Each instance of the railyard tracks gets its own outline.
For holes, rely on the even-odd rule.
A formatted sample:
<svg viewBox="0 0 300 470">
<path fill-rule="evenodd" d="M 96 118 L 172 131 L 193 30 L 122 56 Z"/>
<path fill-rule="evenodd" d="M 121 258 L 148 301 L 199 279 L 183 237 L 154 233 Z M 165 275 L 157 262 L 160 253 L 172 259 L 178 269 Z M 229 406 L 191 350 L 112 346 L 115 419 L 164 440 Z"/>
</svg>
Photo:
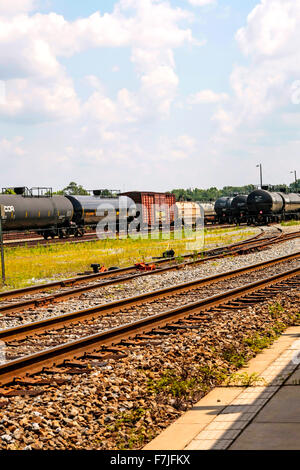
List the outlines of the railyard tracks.
<svg viewBox="0 0 300 470">
<path fill-rule="evenodd" d="M 64 238 L 57 238 L 46 240 L 41 236 L 37 233 L 25 233 L 23 234 L 19 232 L 15 234 L 9 233 L 4 234 L 4 246 L 12 248 L 20 246 L 26 246 L 30 247 L 38 245 L 48 245 L 58 243 L 79 243 L 97 241 L 99 240 L 96 231 L 88 231 L 81 237 L 77 237 L 71 236 Z M 209 230 L 226 229 L 236 227 L 236 225 L 230 225 L 209 225 L 205 226 L 205 230 Z M 146 234 L 146 231 L 142 231 L 141 234 Z"/>
<path fill-rule="evenodd" d="M 110 357 L 124 354 L 124 348 L 149 339 L 154 336 L 168 334 L 175 329 L 188 328 L 197 328 L 206 312 L 217 314 L 225 310 L 238 309 L 264 301 L 280 290 L 299 286 L 300 276 L 300 266 L 292 269 L 212 296 L 146 317 L 142 319 L 91 335 L 44 350 L 0 365 L 0 386 L 14 382 L 17 377 L 23 376 L 22 383 L 30 385 L 35 381 L 27 376 L 41 372 L 52 374 L 60 370 L 62 374 L 66 368 L 82 368 L 89 369 L 91 360 L 102 361 Z M 84 311 L 66 315 L 62 318 L 54 318 L 44 324 L 28 324 L 15 331 L 3 330 L 0 338 L 5 341 L 15 338 L 19 338 L 25 335 L 45 331 L 64 322 L 73 322 L 83 318 L 93 317 L 117 310 L 124 306 L 141 305 L 147 300 L 153 300 L 164 297 L 203 285 L 239 275 L 293 258 L 299 259 L 300 253 L 288 256 L 229 272 L 179 285 L 116 302 L 100 306 Z"/>
<path fill-rule="evenodd" d="M 166 288 L 152 291 L 139 295 L 99 305 L 89 308 L 65 314 L 54 316 L 35 322 L 27 323 L 23 325 L 11 328 L 0 330 L 0 340 L 4 341 L 19 340 L 25 338 L 30 334 L 43 333 L 50 329 L 56 329 L 69 324 L 73 324 L 85 320 L 89 320 L 95 318 L 95 316 L 102 316 L 116 312 L 124 308 L 134 307 L 140 305 L 160 299 L 166 298 L 172 295 L 190 291 L 195 289 L 256 271 L 275 265 L 298 259 L 300 258 L 300 253 L 295 253 L 248 266 L 229 271 L 179 284 L 172 285 Z M 45 302 L 41 302 L 42 307 L 49 304 L 52 299 L 44 298 Z M 16 312 L 17 308 L 9 305 L 6 310 Z M 0 310 L 3 314 L 5 308 Z M 68 298 L 72 295 L 68 293 Z"/>
<path fill-rule="evenodd" d="M 175 258 L 165 258 L 155 261 L 156 268 L 148 272 L 139 272 L 135 265 L 93 274 L 80 275 L 76 277 L 23 288 L 0 293 L 0 301 L 14 299 L 34 293 L 46 292 L 50 289 L 72 287 L 82 283 L 97 280 L 104 281 L 91 286 L 85 286 L 81 289 L 77 290 L 78 294 L 91 289 L 127 281 L 139 277 L 162 273 L 168 271 L 180 269 L 186 266 L 199 264 L 209 260 L 216 259 L 227 256 L 232 256 L 236 254 L 243 254 L 250 250 L 257 250 L 265 248 L 274 243 L 288 240 L 300 236 L 300 232 L 289 234 L 283 234 L 282 230 L 278 229 L 276 235 L 268 234 L 266 239 L 260 237 L 266 236 L 262 228 L 260 233 L 246 240 L 226 246 L 205 251 L 197 254 L 188 254 L 181 257 L 185 259 L 192 259 L 192 261 L 185 261 L 182 263 L 177 263 Z M 21 310 L 25 307 L 32 305 L 36 305 L 47 302 L 45 298 L 35 299 L 35 304 L 31 301 L 24 300 L 23 304 L 13 304 L 12 308 Z M 72 295 L 76 295 L 76 289 L 70 289 L 69 291 L 53 296 L 51 300 L 65 299 Z M 166 267 L 159 267 L 162 265 L 166 265 Z"/>
</svg>

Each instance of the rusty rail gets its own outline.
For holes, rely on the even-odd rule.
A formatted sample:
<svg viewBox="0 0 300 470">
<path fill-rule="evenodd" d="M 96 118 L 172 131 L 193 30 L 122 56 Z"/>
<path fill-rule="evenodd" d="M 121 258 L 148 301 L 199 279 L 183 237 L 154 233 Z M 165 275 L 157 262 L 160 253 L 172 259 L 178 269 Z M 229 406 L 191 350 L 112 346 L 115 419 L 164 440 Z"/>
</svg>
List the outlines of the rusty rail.
<svg viewBox="0 0 300 470">
<path fill-rule="evenodd" d="M 170 310 L 109 330 L 96 334 L 84 337 L 79 340 L 74 341 L 30 355 L 0 365 L 0 385 L 4 385 L 12 382 L 14 378 L 43 371 L 47 367 L 60 364 L 69 359 L 79 358 L 100 348 L 112 346 L 117 344 L 124 340 L 130 339 L 142 334 L 150 333 L 155 329 L 164 327 L 177 322 L 183 318 L 187 318 L 193 314 L 200 315 L 199 319 L 201 322 L 201 312 L 213 308 L 221 306 L 225 308 L 228 303 L 237 299 L 242 299 L 250 294 L 282 282 L 291 278 L 296 278 L 295 285 L 299 285 L 300 266 L 291 270 L 255 282 L 235 289 Z"/>
</svg>

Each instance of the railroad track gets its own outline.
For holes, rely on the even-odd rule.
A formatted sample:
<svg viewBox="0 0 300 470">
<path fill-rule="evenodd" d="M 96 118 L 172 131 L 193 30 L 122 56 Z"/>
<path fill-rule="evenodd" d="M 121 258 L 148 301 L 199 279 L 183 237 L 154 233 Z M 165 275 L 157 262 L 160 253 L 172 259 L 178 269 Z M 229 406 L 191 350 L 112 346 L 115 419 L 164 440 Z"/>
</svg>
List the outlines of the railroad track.
<svg viewBox="0 0 300 470">
<path fill-rule="evenodd" d="M 300 268 L 298 264 L 297 267 L 218 294 L 192 302 L 186 303 L 175 308 L 165 310 L 161 313 L 148 316 L 137 321 L 91 335 L 84 336 L 78 340 L 65 343 L 0 365 L 0 385 L 4 385 L 13 382 L 16 377 L 30 375 L 40 372 L 51 373 L 57 372 L 62 365 L 61 372 L 68 368 L 90 368 L 89 362 L 93 359 L 100 361 L 125 349 L 129 345 L 133 346 L 137 342 L 147 340 L 147 335 L 154 336 L 167 334 L 175 329 L 190 328 L 200 325 L 203 312 L 209 311 L 215 314 L 219 313 L 223 310 L 238 309 L 266 300 L 268 296 L 287 287 L 299 287 L 300 275 Z M 180 294 L 199 287 L 228 279 L 276 264 L 299 258 L 300 253 L 288 256 L 229 272 L 156 291 L 151 292 L 138 296 L 80 311 L 11 329 L 1 331 L 0 340 L 8 342 L 13 339 L 18 340 L 33 334 L 40 334 L 72 323 L 90 319 L 95 320 L 96 317 L 134 306 L 143 305 L 147 302 L 169 297 L 175 293 Z M 23 378 L 21 383 L 32 383 L 32 379 Z M 121 349 L 114 349 L 117 344 L 121 345 Z M 83 358 L 80 364 L 78 358 Z M 180 323 L 184 319 L 185 324 Z"/>
<path fill-rule="evenodd" d="M 11 311 L 21 311 L 27 308 L 43 305 L 53 301 L 58 302 L 94 289 L 104 286 L 104 287 L 129 281 L 133 279 L 166 272 L 181 269 L 187 266 L 195 266 L 209 260 L 218 259 L 227 256 L 231 256 L 265 248 L 274 243 L 288 240 L 300 236 L 300 232 L 285 235 L 279 230 L 279 234 L 266 239 L 260 240 L 256 243 L 263 234 L 263 232 L 248 240 L 233 244 L 228 246 L 207 251 L 198 255 L 197 260 L 194 255 L 189 254 L 183 256 L 184 260 L 192 258 L 192 261 L 186 261 L 178 264 L 174 258 L 166 258 L 155 261 L 156 269 L 144 272 L 140 272 L 135 265 L 95 274 L 87 274 L 64 280 L 56 281 L 45 284 L 37 285 L 1 293 L 0 298 L 3 301 L 11 301 L 10 306 L 4 305 L 0 308 L 0 314 Z M 64 291 L 50 295 L 45 298 L 47 290 L 60 289 Z M 36 293 L 43 293 L 41 297 L 28 299 L 27 296 Z M 84 283 L 88 284 L 77 288 L 73 286 Z M 16 303 L 14 300 L 21 297 L 25 299 Z"/>
<path fill-rule="evenodd" d="M 40 245 L 48 245 L 58 243 L 80 243 L 87 242 L 98 241 L 99 239 L 95 231 L 90 231 L 85 233 L 82 237 L 77 238 L 73 236 L 66 237 L 61 239 L 57 238 L 46 240 L 41 236 L 37 233 L 23 233 L 12 234 L 8 233 L 4 234 L 4 246 L 11 248 L 21 246 L 26 246 L 30 247 Z M 205 230 L 218 230 L 232 228 L 236 227 L 236 225 L 228 225 L 211 225 L 205 226 Z M 141 231 L 140 234 L 146 234 L 149 232 Z"/>
<path fill-rule="evenodd" d="M 0 341 L 8 341 L 25 338 L 30 334 L 43 333 L 50 329 L 57 329 L 67 325 L 76 323 L 85 320 L 90 320 L 95 318 L 95 316 L 104 316 L 119 311 L 124 308 L 134 307 L 150 302 L 168 297 L 172 295 L 190 291 L 198 288 L 246 274 L 279 264 L 298 259 L 300 258 L 300 253 L 296 253 L 281 257 L 226 272 L 220 273 L 213 276 L 197 279 L 187 282 L 170 286 L 166 288 L 144 293 L 144 294 L 131 297 L 103 304 L 90 308 L 62 315 L 52 317 L 39 321 L 25 324 L 21 326 L 0 330 Z M 60 293 L 55 296 L 24 302 L 18 304 L 1 307 L 0 312 L 3 314 L 11 312 L 15 313 L 27 307 L 45 307 L 54 302 L 81 294 L 84 288 L 81 288 L 67 293 Z M 98 287 L 93 286 L 89 289 L 94 289 Z"/>
<path fill-rule="evenodd" d="M 246 240 L 226 246 L 209 250 L 199 253 L 195 256 L 194 254 L 188 254 L 181 257 L 185 260 L 192 259 L 192 261 L 185 261 L 181 263 L 176 262 L 176 258 L 163 258 L 155 261 L 156 268 L 148 272 L 140 272 L 135 265 L 125 267 L 98 273 L 85 274 L 72 278 L 32 286 L 0 293 L 0 300 L 14 299 L 28 296 L 29 294 L 45 292 L 58 288 L 64 289 L 70 287 L 76 286 L 77 284 L 88 283 L 95 280 L 105 281 L 95 285 L 95 288 L 106 285 L 122 282 L 138 277 L 148 276 L 154 274 L 159 274 L 163 272 L 182 268 L 189 265 L 196 265 L 204 262 L 209 259 L 211 260 L 220 258 L 228 255 L 232 256 L 236 254 L 244 254 L 248 251 L 253 250 L 262 249 L 276 242 L 283 241 L 300 236 L 300 232 L 287 235 L 283 234 L 282 230 L 278 229 L 276 235 L 268 234 L 267 239 L 261 238 L 266 236 L 262 228 L 260 233 Z M 152 263 L 144 263 L 148 266 Z M 15 304 L 14 308 L 19 308 Z M 160 267 L 165 265 L 167 267 Z"/>
<path fill-rule="evenodd" d="M 76 237 L 61 238 L 57 238 L 49 240 L 45 240 L 44 238 L 35 236 L 27 236 L 21 239 L 4 239 L 4 246 L 7 248 L 12 248 L 25 246 L 29 247 L 40 246 L 46 246 L 54 244 L 60 244 L 69 243 L 73 244 L 96 241 L 100 240 L 96 235 L 96 233 L 87 233 L 80 237 L 76 238 Z"/>
</svg>

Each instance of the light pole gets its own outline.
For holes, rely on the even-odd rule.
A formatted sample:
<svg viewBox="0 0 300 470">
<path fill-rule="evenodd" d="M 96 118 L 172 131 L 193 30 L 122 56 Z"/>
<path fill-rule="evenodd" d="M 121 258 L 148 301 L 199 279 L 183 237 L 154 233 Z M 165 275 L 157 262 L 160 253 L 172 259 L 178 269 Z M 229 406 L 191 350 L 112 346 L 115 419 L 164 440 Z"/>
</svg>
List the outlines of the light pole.
<svg viewBox="0 0 300 470">
<path fill-rule="evenodd" d="M 255 166 L 258 167 L 260 168 L 260 187 L 262 190 L 262 164 L 259 164 Z"/>
<path fill-rule="evenodd" d="M 295 181 L 295 185 L 297 188 L 297 175 L 296 170 L 292 170 L 294 171 L 290 171 L 290 173 L 294 173 Z"/>
<path fill-rule="evenodd" d="M 296 187 L 298 186 L 297 183 L 297 174 L 296 170 L 292 170 L 294 171 L 290 171 L 290 173 L 294 173 L 295 179 L 295 190 L 296 192 L 298 188 Z"/>
</svg>

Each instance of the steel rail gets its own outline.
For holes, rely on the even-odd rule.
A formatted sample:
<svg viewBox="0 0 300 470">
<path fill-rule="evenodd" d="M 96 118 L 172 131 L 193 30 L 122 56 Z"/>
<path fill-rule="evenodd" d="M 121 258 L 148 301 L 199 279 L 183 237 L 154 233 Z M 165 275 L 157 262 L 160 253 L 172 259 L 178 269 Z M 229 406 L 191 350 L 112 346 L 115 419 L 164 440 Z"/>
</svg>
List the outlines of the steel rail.
<svg viewBox="0 0 300 470">
<path fill-rule="evenodd" d="M 135 279 L 155 274 L 159 274 L 170 271 L 181 269 L 187 266 L 194 266 L 208 260 L 205 258 L 200 259 L 175 265 L 168 266 L 164 268 L 159 268 L 153 271 L 132 274 L 122 278 L 117 278 L 86 286 L 74 288 L 69 290 L 46 296 L 32 299 L 29 299 L 7 305 L 0 306 L 0 313 L 19 312 L 27 308 L 46 306 L 53 302 L 58 302 L 81 295 L 86 292 L 110 285 L 119 284 Z M 209 258 L 211 260 L 218 259 L 221 255 L 216 255 Z M 232 250 L 228 255 L 233 255 Z"/>
<path fill-rule="evenodd" d="M 300 252 L 292 254 L 270 260 L 224 272 L 183 283 L 173 285 L 165 288 L 152 291 L 146 293 L 99 305 L 85 309 L 61 315 L 50 317 L 39 321 L 27 323 L 19 326 L 0 330 L 0 340 L 5 342 L 13 340 L 19 340 L 28 337 L 28 335 L 45 333 L 48 330 L 59 329 L 67 325 L 73 324 L 109 314 L 120 311 L 123 308 L 134 307 L 151 301 L 168 297 L 171 295 L 177 294 L 222 281 L 267 267 L 289 261 L 300 257 Z"/>
<path fill-rule="evenodd" d="M 267 240 L 260 240 L 260 243 L 253 245 L 252 238 L 257 239 L 261 234 L 241 242 L 216 249 L 208 250 L 200 255 L 219 252 L 219 254 L 212 254 L 189 262 L 185 262 L 178 264 L 172 264 L 163 269 L 159 267 L 149 272 L 137 272 L 136 266 L 130 266 L 100 273 L 86 275 L 34 286 L 4 292 L 0 294 L 0 300 L 15 298 L 35 292 L 39 292 L 46 291 L 52 288 L 61 287 L 70 287 L 83 282 L 96 279 L 113 279 L 109 281 L 100 282 L 91 286 L 86 286 L 56 294 L 51 295 L 32 300 L 27 300 L 0 307 L 0 312 L 21 311 L 25 308 L 29 308 L 32 306 L 40 306 L 49 304 L 49 302 L 69 298 L 73 296 L 79 295 L 83 292 L 104 286 L 116 284 L 129 281 L 135 278 L 162 273 L 168 271 L 181 269 L 186 266 L 200 264 L 200 263 L 236 254 L 241 254 L 241 250 L 246 250 L 266 247 L 271 244 L 300 236 L 300 232 L 292 234 L 287 238 L 282 238 L 283 234 Z M 175 258 L 158 259 L 155 264 L 162 264 L 175 262 Z M 182 257 L 187 259 L 196 255 L 187 254 Z M 130 274 L 125 277 L 117 277 L 125 274 Z M 134 271 L 136 273 L 130 275 Z"/>
<path fill-rule="evenodd" d="M 85 292 L 107 286 L 127 282 L 133 279 L 151 275 L 163 273 L 169 271 L 181 269 L 187 266 L 194 266 L 208 260 L 213 260 L 230 255 L 234 255 L 237 251 L 239 253 L 240 249 L 238 249 L 230 252 L 212 256 L 206 258 L 196 259 L 192 261 L 174 265 L 171 265 L 164 268 L 158 268 L 154 271 L 139 273 L 135 273 L 122 278 L 120 277 L 115 277 L 111 280 L 105 281 L 91 285 L 76 288 L 43 297 L 25 300 L 8 305 L 0 306 L 0 313 L 7 313 L 12 311 L 19 312 L 27 308 L 47 306 L 52 302 L 58 302 L 69 298 L 78 296 Z M 13 297 L 17 297 L 24 293 L 24 289 L 14 291 L 9 291 L 8 294 L 10 294 L 8 298 Z M 73 284 L 71 283 L 67 283 L 63 281 L 57 281 L 62 283 L 61 288 Z M 265 246 L 265 242 L 263 245 L 259 245 L 258 247 Z"/>
<path fill-rule="evenodd" d="M 51 282 L 8 291 L 4 292 L 0 292 L 0 301 L 6 299 L 17 297 L 34 292 L 38 292 L 45 290 L 52 289 L 56 287 L 65 287 L 70 286 L 87 281 L 97 279 L 110 278 L 129 273 L 136 272 L 136 266 L 133 265 L 104 272 L 79 275 L 75 277 Z M 222 256 L 224 251 L 232 249 L 231 248 L 244 246 L 246 243 L 250 243 L 264 234 L 263 229 L 260 233 L 246 240 L 236 243 L 217 248 L 212 249 L 197 253 L 197 256 L 206 256 L 210 258 L 216 255 L 217 252 L 221 254 L 215 256 Z M 171 257 L 169 258 L 163 258 L 155 261 L 156 266 L 157 265 L 168 263 L 176 261 L 176 257 Z M 194 258 L 196 254 L 190 254 L 182 255 L 182 258 Z M 158 270 L 153 270 L 151 274 L 158 272 Z M 149 261 L 146 265 L 152 264 Z"/>
<path fill-rule="evenodd" d="M 60 365 L 67 360 L 79 358 L 100 348 L 113 346 L 124 340 L 130 339 L 142 334 L 148 333 L 158 328 L 167 326 L 176 322 L 193 314 L 199 314 L 208 309 L 219 306 L 226 308 L 226 304 L 235 299 L 242 298 L 252 293 L 296 276 L 300 275 L 300 267 L 255 282 L 235 289 L 170 310 L 119 327 L 86 337 L 30 355 L 0 365 L 0 386 L 13 382 L 16 377 L 32 374 L 44 371 L 48 367 Z"/>
</svg>

